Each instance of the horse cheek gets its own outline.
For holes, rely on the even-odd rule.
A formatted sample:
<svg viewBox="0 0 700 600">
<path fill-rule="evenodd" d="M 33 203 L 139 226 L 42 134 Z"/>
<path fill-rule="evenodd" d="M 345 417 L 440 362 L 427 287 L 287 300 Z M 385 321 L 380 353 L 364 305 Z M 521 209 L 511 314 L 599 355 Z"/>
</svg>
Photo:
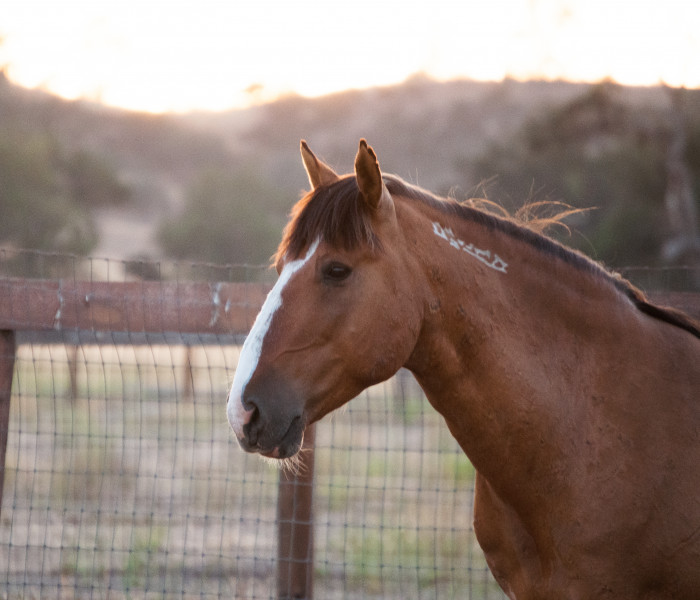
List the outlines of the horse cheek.
<svg viewBox="0 0 700 600">
<path fill-rule="evenodd" d="M 358 333 L 354 336 L 355 340 L 354 352 L 350 354 L 356 357 L 354 362 L 355 368 L 361 367 L 358 377 L 367 386 L 381 382 L 393 376 L 403 365 L 407 360 L 416 341 L 411 342 L 413 335 L 412 319 L 392 306 L 386 306 L 378 310 L 365 310 L 362 314 L 362 322 Z"/>
</svg>

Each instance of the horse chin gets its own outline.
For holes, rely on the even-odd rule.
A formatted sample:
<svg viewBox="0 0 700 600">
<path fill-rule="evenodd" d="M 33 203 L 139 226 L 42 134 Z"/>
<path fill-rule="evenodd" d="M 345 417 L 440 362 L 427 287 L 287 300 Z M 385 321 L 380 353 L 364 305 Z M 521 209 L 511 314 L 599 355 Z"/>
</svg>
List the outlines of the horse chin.
<svg viewBox="0 0 700 600">
<path fill-rule="evenodd" d="M 296 456 L 300 449 L 303 441 L 303 434 L 302 438 L 297 442 L 290 443 L 285 440 L 280 446 L 275 447 L 272 451 L 266 452 L 260 452 L 260 455 L 265 458 L 277 461 L 283 461 Z"/>
<path fill-rule="evenodd" d="M 246 453 L 257 453 L 263 457 L 272 461 L 283 461 L 292 458 L 298 453 L 302 446 L 304 435 L 304 426 L 301 419 L 294 419 L 283 436 L 278 442 L 268 444 L 263 447 L 257 444 L 250 444 L 246 438 L 237 438 L 240 446 Z"/>
</svg>

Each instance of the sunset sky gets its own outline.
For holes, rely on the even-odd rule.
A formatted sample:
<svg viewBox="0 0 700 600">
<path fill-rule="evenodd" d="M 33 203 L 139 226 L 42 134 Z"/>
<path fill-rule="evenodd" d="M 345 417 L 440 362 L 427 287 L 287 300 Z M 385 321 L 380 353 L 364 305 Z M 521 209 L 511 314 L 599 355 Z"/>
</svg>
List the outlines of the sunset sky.
<svg viewBox="0 0 700 600">
<path fill-rule="evenodd" d="M 502 0 L 356 1 L 310 0 L 3 0 L 0 4 L 0 63 L 12 81 L 30 87 L 39 87 L 69 98 L 84 98 L 126 108 L 156 112 L 236 108 L 288 93 L 315 96 L 345 89 L 397 83 L 418 72 L 440 79 L 463 77 L 484 80 L 539 78 L 590 81 L 611 78 L 622 83 L 650 85 L 662 82 L 675 86 L 700 87 L 700 2 L 696 0 Z"/>
</svg>

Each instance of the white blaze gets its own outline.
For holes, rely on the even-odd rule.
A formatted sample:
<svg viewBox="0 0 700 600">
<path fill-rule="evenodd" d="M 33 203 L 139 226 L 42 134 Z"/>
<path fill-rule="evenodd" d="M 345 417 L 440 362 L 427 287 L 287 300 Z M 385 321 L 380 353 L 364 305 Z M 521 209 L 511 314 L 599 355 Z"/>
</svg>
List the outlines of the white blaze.
<svg viewBox="0 0 700 600">
<path fill-rule="evenodd" d="M 237 437 L 243 438 L 243 426 L 250 420 L 253 411 L 246 411 L 242 402 L 243 393 L 257 366 L 262 351 L 263 341 L 275 314 L 282 304 L 282 291 L 295 273 L 305 265 L 315 252 L 319 244 L 318 239 L 309 249 L 305 257 L 288 263 L 284 267 L 279 278 L 268 295 L 243 345 L 227 404 L 227 415 L 229 423 Z"/>
</svg>

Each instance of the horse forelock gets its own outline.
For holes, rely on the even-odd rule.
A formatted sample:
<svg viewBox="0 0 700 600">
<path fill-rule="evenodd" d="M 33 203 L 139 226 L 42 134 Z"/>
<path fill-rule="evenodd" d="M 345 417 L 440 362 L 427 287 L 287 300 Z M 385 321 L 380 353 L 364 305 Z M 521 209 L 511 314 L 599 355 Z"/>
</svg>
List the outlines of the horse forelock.
<svg viewBox="0 0 700 600">
<path fill-rule="evenodd" d="M 284 258 L 291 260 L 298 258 L 316 239 L 320 239 L 331 246 L 340 249 L 350 251 L 365 246 L 375 249 L 381 246 L 373 227 L 371 209 L 367 206 L 360 193 L 355 177 L 351 175 L 342 178 L 332 184 L 319 187 L 305 195 L 292 209 L 290 221 L 285 228 L 282 239 L 274 258 L 277 265 Z"/>
</svg>

